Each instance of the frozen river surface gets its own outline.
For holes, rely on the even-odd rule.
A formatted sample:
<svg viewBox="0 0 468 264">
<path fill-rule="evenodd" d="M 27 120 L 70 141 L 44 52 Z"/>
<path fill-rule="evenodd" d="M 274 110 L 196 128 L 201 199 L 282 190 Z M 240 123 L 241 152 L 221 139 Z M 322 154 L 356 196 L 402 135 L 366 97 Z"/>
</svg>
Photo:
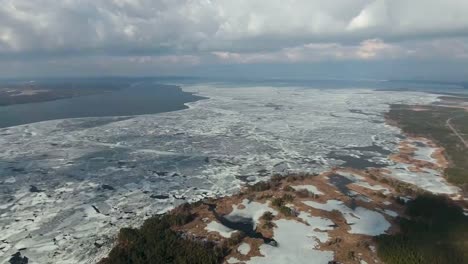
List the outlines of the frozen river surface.
<svg viewBox="0 0 468 264">
<path fill-rule="evenodd" d="M 335 89 L 331 90 L 263 87 L 219 88 L 199 85 L 183 88 L 189 92 L 194 92 L 209 99 L 189 103 L 188 109 L 167 113 L 129 117 L 107 117 L 58 120 L 0 129 L 0 263 L 6 263 L 11 255 L 19 251 L 33 263 L 92 263 L 107 253 L 120 227 L 137 226 L 147 217 L 167 210 L 180 203 L 197 200 L 204 197 L 230 194 L 236 191 L 246 182 L 256 182 L 275 173 L 300 172 L 322 172 L 333 166 L 346 164 L 351 159 L 358 163 L 380 166 L 390 165 L 387 154 L 396 151 L 400 136 L 399 129 L 386 125 L 383 116 L 391 103 L 425 104 L 435 101 L 437 96 L 425 93 L 377 91 L 362 89 Z"/>
</svg>

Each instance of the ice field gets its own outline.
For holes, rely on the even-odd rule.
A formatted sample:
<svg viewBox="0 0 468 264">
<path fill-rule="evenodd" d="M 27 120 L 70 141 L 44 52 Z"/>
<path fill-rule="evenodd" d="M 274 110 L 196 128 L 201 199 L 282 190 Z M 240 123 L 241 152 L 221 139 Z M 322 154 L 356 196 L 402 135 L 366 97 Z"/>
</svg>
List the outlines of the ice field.
<svg viewBox="0 0 468 264">
<path fill-rule="evenodd" d="M 104 256 L 112 246 L 113 238 L 121 227 L 138 225 L 149 216 L 166 211 L 180 203 L 199 200 L 207 196 L 220 196 L 234 193 L 244 184 L 265 179 L 275 173 L 302 172 L 321 172 L 338 165 L 348 166 L 357 165 L 394 166 L 387 158 L 388 154 L 397 151 L 401 133 L 399 129 L 385 124 L 384 114 L 392 103 L 415 104 L 427 104 L 437 100 L 437 96 L 429 93 L 378 91 L 363 89 L 323 89 L 256 87 L 242 87 L 218 88 L 213 85 L 183 87 L 187 91 L 209 98 L 188 104 L 190 109 L 167 113 L 129 117 L 112 117 L 57 120 L 0 129 L 0 263 L 7 263 L 11 255 L 19 251 L 33 263 L 92 263 Z M 430 189 L 445 188 L 445 181 L 430 180 Z"/>
</svg>

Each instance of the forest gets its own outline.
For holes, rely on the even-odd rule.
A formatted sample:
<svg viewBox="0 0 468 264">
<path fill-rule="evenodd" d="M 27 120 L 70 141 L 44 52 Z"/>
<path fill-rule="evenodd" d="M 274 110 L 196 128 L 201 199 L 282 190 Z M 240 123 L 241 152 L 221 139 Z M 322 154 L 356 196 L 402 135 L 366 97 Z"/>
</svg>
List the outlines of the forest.
<svg viewBox="0 0 468 264">
<path fill-rule="evenodd" d="M 406 217 L 399 218 L 399 223 L 401 230 L 398 234 L 392 235 L 382 235 L 375 238 L 378 246 L 378 255 L 385 263 L 392 264 L 463 264 L 468 263 L 468 217 L 464 215 L 462 208 L 446 197 L 429 194 L 424 194 L 407 203 L 405 211 Z"/>
<path fill-rule="evenodd" d="M 155 216 L 145 221 L 142 227 L 138 229 L 126 228 L 121 229 L 117 241 L 117 245 L 112 249 L 107 258 L 100 261 L 99 264 L 213 264 L 221 262 L 226 253 L 224 248 L 211 242 L 188 238 L 174 231 L 172 227 L 186 224 L 192 220 L 193 216 L 190 211 L 190 205 L 183 205 L 176 210 L 168 214 L 161 216 Z"/>
</svg>

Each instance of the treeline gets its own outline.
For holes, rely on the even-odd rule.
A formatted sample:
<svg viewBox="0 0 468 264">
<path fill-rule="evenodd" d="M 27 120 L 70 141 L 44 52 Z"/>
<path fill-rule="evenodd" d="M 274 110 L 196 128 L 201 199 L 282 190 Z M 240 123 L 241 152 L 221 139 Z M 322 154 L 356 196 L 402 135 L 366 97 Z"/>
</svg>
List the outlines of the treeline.
<svg viewBox="0 0 468 264">
<path fill-rule="evenodd" d="M 185 238 L 171 229 L 174 226 L 187 224 L 194 219 L 187 208 L 182 207 L 179 211 L 170 213 L 163 216 L 156 216 L 146 220 L 141 229 L 122 228 L 118 236 L 117 245 L 112 249 L 107 258 L 100 261 L 99 264 L 184 264 L 215 264 L 221 262 L 226 253 L 223 248 L 210 242 L 196 240 L 189 238 Z"/>
<path fill-rule="evenodd" d="M 430 194 L 426 194 L 419 197 L 407 204 L 406 211 L 407 218 L 400 218 L 399 222 L 401 230 L 401 232 L 395 235 L 382 235 L 376 238 L 378 249 L 378 255 L 385 263 L 392 264 L 464 264 L 468 263 L 468 217 L 463 214 L 463 209 L 447 198 Z"/>
</svg>

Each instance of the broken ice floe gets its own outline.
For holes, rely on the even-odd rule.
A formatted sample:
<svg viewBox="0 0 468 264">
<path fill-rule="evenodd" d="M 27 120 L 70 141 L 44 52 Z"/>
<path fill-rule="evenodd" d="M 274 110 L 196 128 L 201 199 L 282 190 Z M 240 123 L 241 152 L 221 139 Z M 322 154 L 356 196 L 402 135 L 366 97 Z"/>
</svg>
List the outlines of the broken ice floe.
<svg viewBox="0 0 468 264">
<path fill-rule="evenodd" d="M 351 156 L 350 162 L 367 161 L 361 165 L 383 163 L 389 152 L 397 150 L 399 129 L 384 124 L 384 114 L 392 103 L 419 104 L 433 102 L 437 96 L 424 93 L 377 92 L 363 89 L 345 89 L 339 90 L 259 87 L 237 88 L 217 88 L 212 86 L 198 85 L 183 89 L 210 98 L 188 104 L 189 109 L 174 112 L 125 118 L 87 118 L 49 121 L 1 129 L 0 142 L 0 238 L 2 242 L 0 263 L 22 248 L 22 253 L 32 262 L 93 263 L 106 254 L 112 245 L 113 239 L 122 226 L 139 226 L 143 220 L 155 214 L 162 213 L 184 202 L 191 202 L 211 196 L 220 196 L 235 193 L 245 181 L 253 183 L 267 178 L 273 174 L 284 174 L 292 172 L 309 173 L 321 172 L 346 163 L 345 158 Z M 30 185 L 36 186 L 41 192 L 29 192 Z M 395 174 L 407 180 L 411 175 Z M 34 247 L 27 241 L 34 241 Z"/>
</svg>

